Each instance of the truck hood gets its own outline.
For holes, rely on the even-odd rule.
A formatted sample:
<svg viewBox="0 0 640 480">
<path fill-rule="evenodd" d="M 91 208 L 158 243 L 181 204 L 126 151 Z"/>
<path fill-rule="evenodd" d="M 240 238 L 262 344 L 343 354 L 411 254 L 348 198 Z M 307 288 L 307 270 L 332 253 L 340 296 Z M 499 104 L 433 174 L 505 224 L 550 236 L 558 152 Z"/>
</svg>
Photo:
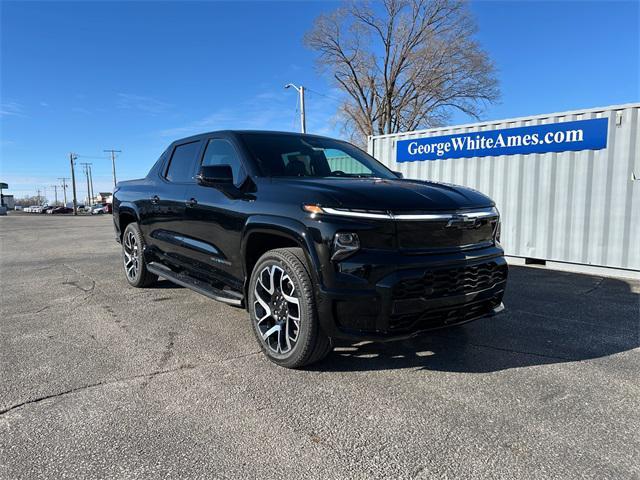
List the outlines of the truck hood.
<svg viewBox="0 0 640 480">
<path fill-rule="evenodd" d="M 272 178 L 273 184 L 277 189 L 281 188 L 300 199 L 301 203 L 318 203 L 325 206 L 353 209 L 401 211 L 440 210 L 453 210 L 488 207 L 495 205 L 491 199 L 478 191 L 465 187 L 441 183 L 404 179 L 325 178 L 314 179 L 295 177 L 297 178 Z"/>
</svg>

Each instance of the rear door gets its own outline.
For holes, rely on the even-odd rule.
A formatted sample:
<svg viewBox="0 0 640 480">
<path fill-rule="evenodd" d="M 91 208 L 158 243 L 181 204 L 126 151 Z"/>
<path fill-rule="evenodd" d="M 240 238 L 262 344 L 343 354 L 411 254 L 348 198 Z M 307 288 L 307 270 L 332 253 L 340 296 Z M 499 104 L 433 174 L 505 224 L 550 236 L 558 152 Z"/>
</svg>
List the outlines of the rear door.
<svg viewBox="0 0 640 480">
<path fill-rule="evenodd" d="M 189 250 L 185 248 L 183 240 L 185 233 L 185 215 L 187 188 L 194 182 L 193 171 L 201 153 L 202 143 L 201 139 L 196 139 L 174 145 L 168 161 L 161 173 L 160 184 L 158 189 L 151 193 L 149 201 L 149 207 L 144 220 L 145 237 L 148 244 L 160 261 L 177 266 L 184 267 L 189 265 Z"/>
</svg>

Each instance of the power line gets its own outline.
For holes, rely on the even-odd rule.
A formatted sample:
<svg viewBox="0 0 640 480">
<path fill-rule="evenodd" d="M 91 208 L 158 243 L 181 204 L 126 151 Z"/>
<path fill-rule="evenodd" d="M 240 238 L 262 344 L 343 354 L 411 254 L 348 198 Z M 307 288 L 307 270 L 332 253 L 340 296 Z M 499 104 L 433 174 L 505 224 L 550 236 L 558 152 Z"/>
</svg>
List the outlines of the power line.
<svg viewBox="0 0 640 480">
<path fill-rule="evenodd" d="M 306 90 L 317 95 L 324 97 L 333 101 L 340 102 L 342 102 L 343 101 L 339 99 L 322 93 L 308 88 L 307 86 L 306 89 Z"/>
<path fill-rule="evenodd" d="M 100 159 L 105 160 L 103 159 L 108 159 L 111 157 L 105 156 L 94 156 L 90 155 L 76 154 L 76 158 L 93 159 Z"/>
<path fill-rule="evenodd" d="M 292 120 L 292 130 L 296 129 L 295 128 L 296 121 L 298 117 L 299 111 L 299 102 L 300 98 L 298 95 L 296 98 L 296 105 L 294 113 Z"/>
</svg>

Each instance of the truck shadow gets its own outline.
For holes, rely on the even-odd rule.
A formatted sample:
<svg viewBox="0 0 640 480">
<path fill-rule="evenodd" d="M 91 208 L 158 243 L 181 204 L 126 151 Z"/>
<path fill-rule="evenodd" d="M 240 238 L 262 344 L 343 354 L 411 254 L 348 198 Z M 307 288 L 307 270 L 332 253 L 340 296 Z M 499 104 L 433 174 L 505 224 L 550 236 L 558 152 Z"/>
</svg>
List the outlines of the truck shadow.
<svg viewBox="0 0 640 480">
<path fill-rule="evenodd" d="M 506 313 L 494 318 L 482 319 L 462 326 L 427 333 L 410 340 L 382 343 L 361 342 L 338 344 L 331 355 L 313 369 L 325 371 L 351 371 L 417 368 L 439 371 L 481 373 L 529 366 L 594 359 L 630 350 L 640 346 L 640 283 L 636 282 L 527 267 L 511 267 L 508 288 L 505 297 Z"/>
</svg>

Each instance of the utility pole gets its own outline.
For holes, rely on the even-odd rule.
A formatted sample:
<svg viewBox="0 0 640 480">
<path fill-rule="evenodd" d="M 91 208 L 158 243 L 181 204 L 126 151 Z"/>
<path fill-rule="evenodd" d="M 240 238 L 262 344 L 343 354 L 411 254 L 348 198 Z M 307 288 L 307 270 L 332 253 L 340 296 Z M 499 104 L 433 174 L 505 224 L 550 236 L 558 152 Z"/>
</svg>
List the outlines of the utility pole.
<svg viewBox="0 0 640 480">
<path fill-rule="evenodd" d="M 87 187 L 87 197 L 88 201 L 87 203 L 90 207 L 91 205 L 91 194 L 89 176 L 89 167 L 91 163 L 82 162 L 80 163 L 83 167 L 83 169 L 86 177 Z"/>
<path fill-rule="evenodd" d="M 104 150 L 105 153 L 110 153 L 111 155 L 112 165 L 113 185 L 115 190 L 116 182 L 117 184 L 116 175 L 115 161 L 116 153 L 121 153 L 121 151 L 120 150 L 108 149 L 109 150 Z"/>
<path fill-rule="evenodd" d="M 299 95 L 300 107 L 300 116 L 301 132 L 306 134 L 306 119 L 305 112 L 304 93 L 305 91 L 304 86 L 297 86 L 291 83 L 285 85 L 285 89 L 292 87 L 297 91 Z"/>
<path fill-rule="evenodd" d="M 91 189 L 90 187 L 91 192 L 91 196 L 92 202 L 95 197 L 94 186 L 93 188 L 92 172 L 91 165 L 90 163 L 88 167 L 89 173 L 89 178 Z"/>
<path fill-rule="evenodd" d="M 73 212 L 76 217 L 77 215 L 77 205 L 76 184 L 75 177 L 74 164 L 75 160 L 78 156 L 73 153 L 70 153 L 71 176 L 72 180 L 73 192 Z"/>
<path fill-rule="evenodd" d="M 66 182 L 69 179 L 65 177 L 60 177 L 57 179 L 61 181 L 61 186 L 63 190 L 64 206 L 65 207 L 67 206 L 67 202 L 66 189 L 68 186 Z"/>
<path fill-rule="evenodd" d="M 58 204 L 57 189 L 58 185 L 54 184 L 49 186 L 54 188 L 54 205 L 58 206 L 56 205 Z"/>
<path fill-rule="evenodd" d="M 38 205 L 40 205 L 42 204 L 41 199 L 41 190 L 39 189 L 37 189 L 37 199 Z"/>
</svg>

